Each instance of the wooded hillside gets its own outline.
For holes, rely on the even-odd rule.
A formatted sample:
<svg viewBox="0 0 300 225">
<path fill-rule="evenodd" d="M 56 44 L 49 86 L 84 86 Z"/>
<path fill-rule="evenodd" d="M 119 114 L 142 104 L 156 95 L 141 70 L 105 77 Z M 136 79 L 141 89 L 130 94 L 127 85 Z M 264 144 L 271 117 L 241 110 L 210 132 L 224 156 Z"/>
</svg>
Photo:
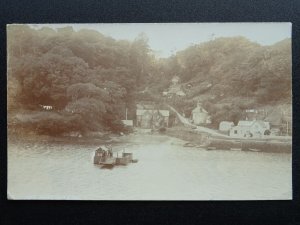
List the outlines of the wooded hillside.
<svg viewBox="0 0 300 225">
<path fill-rule="evenodd" d="M 187 96 L 175 99 L 169 102 L 179 109 L 185 108 L 187 116 L 198 100 L 202 101 L 207 109 L 213 116 L 213 122 L 216 126 L 220 120 L 237 120 L 244 109 L 269 105 L 277 105 L 291 103 L 291 43 L 289 38 L 271 46 L 261 46 L 242 37 L 226 38 L 219 38 L 205 43 L 197 44 L 175 54 L 168 58 L 157 58 L 149 47 L 147 37 L 143 34 L 139 35 L 134 41 L 116 40 L 93 30 L 86 30 L 74 31 L 71 26 L 54 30 L 50 28 L 44 28 L 37 30 L 25 25 L 12 25 L 7 28 L 8 56 L 8 111 L 11 116 L 17 113 L 29 114 L 34 115 L 34 119 L 14 121 L 41 133 L 52 134 L 58 134 L 71 131 L 79 131 L 83 132 L 108 130 L 118 132 L 124 129 L 120 121 L 124 116 L 125 107 L 129 108 L 129 119 L 135 119 L 135 103 L 140 100 L 152 100 L 163 102 L 162 92 L 169 87 L 172 77 L 176 75 L 180 77 L 182 87 Z M 54 109 L 50 112 L 42 111 L 40 105 L 52 105 Z"/>
<path fill-rule="evenodd" d="M 161 69 L 161 77 L 154 81 L 152 87 L 154 92 L 161 92 L 167 89 L 173 76 L 176 75 L 181 78 L 181 85 L 186 94 L 184 98 L 175 98 L 172 103 L 180 110 L 184 109 L 185 114 L 189 115 L 199 99 L 212 116 L 214 127 L 218 127 L 219 122 L 223 120 L 227 120 L 236 122 L 242 118 L 245 109 L 258 109 L 264 107 L 274 107 L 291 104 L 291 86 L 292 82 L 291 71 L 291 39 L 285 39 L 271 46 L 262 46 L 256 43 L 251 42 L 243 37 L 235 37 L 233 38 L 220 38 L 204 43 L 195 45 L 188 48 L 165 60 Z"/>
<path fill-rule="evenodd" d="M 134 104 L 134 93 L 146 85 L 149 72 L 152 66 L 152 60 L 146 37 L 141 34 L 134 42 L 118 41 L 92 30 L 82 30 L 75 32 L 71 27 L 61 28 L 56 31 L 49 28 L 44 28 L 36 30 L 24 25 L 8 26 L 8 109 L 10 113 L 17 112 L 21 110 L 32 114 L 40 112 L 35 124 L 30 121 L 28 123 L 43 133 L 58 133 L 57 126 L 61 126 L 60 132 L 73 130 L 88 131 L 94 131 L 106 129 L 118 132 L 121 128 L 120 119 L 124 119 L 124 106 L 131 108 Z M 40 105 L 48 105 L 53 106 L 54 111 L 45 113 L 41 112 Z"/>
</svg>

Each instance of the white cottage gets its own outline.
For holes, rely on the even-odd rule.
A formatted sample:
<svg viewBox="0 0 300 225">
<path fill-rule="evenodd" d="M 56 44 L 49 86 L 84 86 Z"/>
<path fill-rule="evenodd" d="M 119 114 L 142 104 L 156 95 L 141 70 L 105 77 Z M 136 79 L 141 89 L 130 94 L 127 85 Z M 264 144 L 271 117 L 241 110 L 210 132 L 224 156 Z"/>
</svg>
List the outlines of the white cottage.
<svg viewBox="0 0 300 225">
<path fill-rule="evenodd" d="M 206 110 L 203 108 L 201 103 L 199 101 L 196 108 L 192 110 L 192 121 L 195 125 L 206 124 L 210 124 L 211 122 L 211 118 Z"/>
<path fill-rule="evenodd" d="M 238 125 L 230 129 L 230 135 L 231 137 L 244 138 L 260 138 L 264 136 L 265 135 L 270 135 L 270 126 L 269 122 L 261 121 L 239 121 Z"/>
</svg>

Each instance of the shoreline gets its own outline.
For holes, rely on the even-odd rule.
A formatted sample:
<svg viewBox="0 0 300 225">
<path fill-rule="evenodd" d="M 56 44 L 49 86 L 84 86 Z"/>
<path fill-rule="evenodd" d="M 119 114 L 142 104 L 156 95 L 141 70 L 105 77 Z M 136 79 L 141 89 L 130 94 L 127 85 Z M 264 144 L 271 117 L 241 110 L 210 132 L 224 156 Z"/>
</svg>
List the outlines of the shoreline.
<svg viewBox="0 0 300 225">
<path fill-rule="evenodd" d="M 7 143 L 10 144 L 8 143 L 27 142 L 25 141 L 32 142 L 44 143 L 51 142 L 61 142 L 66 143 L 81 144 L 90 143 L 99 144 L 112 143 L 119 142 L 119 138 L 123 136 L 113 135 L 106 136 L 100 137 L 82 137 L 62 136 L 53 136 L 43 135 L 29 134 L 25 135 L 9 134 L 7 137 Z"/>
<path fill-rule="evenodd" d="M 168 128 L 166 132 L 165 131 L 165 135 L 172 137 L 174 137 L 182 140 L 185 141 L 193 143 L 197 145 L 200 145 L 204 143 L 202 142 L 206 142 L 206 140 L 210 136 L 204 133 L 196 133 L 191 130 L 191 129 L 184 127 L 171 127 L 173 128 Z"/>
<path fill-rule="evenodd" d="M 28 134 L 24 135 L 10 134 L 7 138 L 8 143 L 18 143 L 29 142 L 46 143 L 51 142 L 69 144 L 92 144 L 96 145 L 125 143 L 131 140 L 132 138 L 145 135 L 150 137 L 153 136 L 158 136 L 162 138 L 166 136 L 173 138 L 178 139 L 180 144 L 186 147 L 200 147 L 207 150 L 237 150 L 265 152 L 292 153 L 292 141 L 282 140 L 272 140 L 264 139 L 260 140 L 242 139 L 227 139 L 212 137 L 204 133 L 197 133 L 185 127 L 173 127 L 168 129 L 163 133 L 148 134 L 140 132 L 132 133 L 127 135 L 107 134 L 100 137 L 82 137 L 62 136 L 56 137 L 44 135 Z"/>
<path fill-rule="evenodd" d="M 280 153 L 292 153 L 292 139 L 269 138 L 263 139 L 243 139 L 229 138 L 231 137 L 225 138 L 221 138 L 208 135 L 204 133 L 197 133 L 187 128 L 183 127 L 176 127 L 167 129 L 165 134 L 171 137 L 178 138 L 187 142 L 186 147 L 200 146 L 209 150 L 237 150 L 248 151 Z"/>
</svg>

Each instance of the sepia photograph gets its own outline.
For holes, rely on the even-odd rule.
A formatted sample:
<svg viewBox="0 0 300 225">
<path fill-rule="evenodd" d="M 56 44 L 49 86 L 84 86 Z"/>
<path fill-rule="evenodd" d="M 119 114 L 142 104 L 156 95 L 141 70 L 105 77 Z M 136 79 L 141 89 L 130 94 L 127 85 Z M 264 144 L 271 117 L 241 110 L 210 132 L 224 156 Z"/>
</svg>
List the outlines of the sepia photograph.
<svg viewBox="0 0 300 225">
<path fill-rule="evenodd" d="M 12 200 L 210 200 L 289 200 L 293 198 L 292 181 L 292 67 L 291 23 L 143 23 L 61 24 L 7 24 L 7 199 Z"/>
</svg>

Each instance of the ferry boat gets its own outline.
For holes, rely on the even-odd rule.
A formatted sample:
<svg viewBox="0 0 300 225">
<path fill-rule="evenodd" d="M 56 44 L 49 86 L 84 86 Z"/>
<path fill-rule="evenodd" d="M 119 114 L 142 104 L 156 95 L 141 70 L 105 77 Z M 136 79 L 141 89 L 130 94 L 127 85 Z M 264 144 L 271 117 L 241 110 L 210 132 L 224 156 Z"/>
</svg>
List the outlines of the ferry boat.
<svg viewBox="0 0 300 225">
<path fill-rule="evenodd" d="M 130 163 L 135 163 L 139 161 L 137 159 L 133 159 L 133 154 L 131 153 L 125 152 L 125 150 L 124 148 L 120 157 L 118 152 L 114 154 L 111 146 L 105 145 L 106 146 L 101 146 L 97 149 L 95 151 L 94 160 L 94 164 L 106 166 L 125 165 L 129 164 Z"/>
</svg>

